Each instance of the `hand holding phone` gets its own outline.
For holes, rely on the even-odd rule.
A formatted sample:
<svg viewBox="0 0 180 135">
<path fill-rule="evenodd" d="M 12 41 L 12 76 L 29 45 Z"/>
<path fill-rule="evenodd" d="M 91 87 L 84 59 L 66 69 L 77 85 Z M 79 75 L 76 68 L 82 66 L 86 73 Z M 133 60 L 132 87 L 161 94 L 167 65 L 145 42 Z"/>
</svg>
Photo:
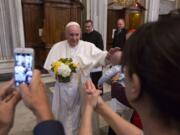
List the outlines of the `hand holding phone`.
<svg viewBox="0 0 180 135">
<path fill-rule="evenodd" d="M 18 86 L 22 83 L 30 84 L 32 77 L 32 75 L 34 67 L 34 50 L 31 48 L 15 48 L 14 53 L 15 62 L 14 71 L 14 77 L 16 86 Z"/>
</svg>

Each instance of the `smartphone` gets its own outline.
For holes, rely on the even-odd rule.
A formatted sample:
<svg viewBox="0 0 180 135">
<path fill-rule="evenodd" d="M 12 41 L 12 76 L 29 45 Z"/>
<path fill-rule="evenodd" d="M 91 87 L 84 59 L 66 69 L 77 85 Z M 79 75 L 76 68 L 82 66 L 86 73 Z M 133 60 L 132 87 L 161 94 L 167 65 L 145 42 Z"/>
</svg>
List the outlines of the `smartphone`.
<svg viewBox="0 0 180 135">
<path fill-rule="evenodd" d="M 32 79 L 32 77 L 34 66 L 34 50 L 31 48 L 15 48 L 14 51 L 14 62 L 15 60 L 14 69 L 14 73 L 15 85 L 18 86 L 22 83 L 25 83 L 29 85 Z"/>
</svg>

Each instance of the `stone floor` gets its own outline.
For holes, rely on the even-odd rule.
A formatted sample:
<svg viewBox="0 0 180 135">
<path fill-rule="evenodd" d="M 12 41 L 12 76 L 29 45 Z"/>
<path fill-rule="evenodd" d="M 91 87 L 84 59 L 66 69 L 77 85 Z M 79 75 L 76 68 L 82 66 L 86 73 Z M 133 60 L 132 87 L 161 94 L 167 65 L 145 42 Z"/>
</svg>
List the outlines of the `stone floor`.
<svg viewBox="0 0 180 135">
<path fill-rule="evenodd" d="M 18 105 L 16 109 L 16 113 L 15 117 L 14 126 L 10 132 L 10 134 L 8 135 L 32 135 L 32 131 L 34 127 L 36 124 L 36 118 L 35 118 L 30 110 L 26 108 L 22 101 L 18 104 Z M 107 133 L 107 124 L 101 117 L 99 119 L 99 123 L 100 135 L 106 135 Z M 43 77 L 42 78 L 45 83 L 49 85 L 46 85 L 52 88 L 54 80 L 50 77 L 47 75 L 43 75 Z M 105 93 L 104 96 L 105 99 L 109 99 L 110 95 L 108 94 L 110 93 L 109 90 L 110 90 L 107 84 L 104 89 L 105 90 L 104 93 Z M 50 99 L 51 99 L 51 94 L 50 97 L 49 95 Z"/>
<path fill-rule="evenodd" d="M 23 105 L 25 104 L 21 101 L 18 105 L 16 109 L 15 119 L 14 123 L 14 127 L 12 129 L 10 133 L 10 135 L 32 135 L 32 130 L 33 128 L 36 124 L 36 119 L 30 110 Z"/>
</svg>

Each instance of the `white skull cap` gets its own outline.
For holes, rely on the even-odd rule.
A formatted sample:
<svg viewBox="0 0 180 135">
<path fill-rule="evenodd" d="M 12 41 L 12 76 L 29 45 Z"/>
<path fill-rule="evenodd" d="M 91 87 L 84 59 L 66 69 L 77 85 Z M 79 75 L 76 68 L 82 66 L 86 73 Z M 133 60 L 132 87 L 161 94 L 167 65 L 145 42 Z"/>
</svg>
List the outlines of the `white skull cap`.
<svg viewBox="0 0 180 135">
<path fill-rule="evenodd" d="M 76 22 L 72 21 L 70 22 L 66 25 L 66 29 L 71 26 L 78 26 L 80 29 L 80 25 Z"/>
</svg>

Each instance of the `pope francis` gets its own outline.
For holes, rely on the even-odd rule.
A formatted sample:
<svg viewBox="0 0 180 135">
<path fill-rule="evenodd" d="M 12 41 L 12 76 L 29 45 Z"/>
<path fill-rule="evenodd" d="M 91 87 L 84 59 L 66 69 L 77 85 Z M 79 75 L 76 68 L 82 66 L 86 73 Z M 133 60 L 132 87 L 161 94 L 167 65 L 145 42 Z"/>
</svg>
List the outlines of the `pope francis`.
<svg viewBox="0 0 180 135">
<path fill-rule="evenodd" d="M 65 30 L 66 38 L 67 40 L 62 41 L 55 44 L 50 51 L 45 62 L 44 67 L 47 70 L 54 76 L 53 72 L 51 72 L 51 64 L 55 61 L 59 60 L 61 58 L 72 58 L 74 63 L 78 63 L 79 67 L 79 71 L 78 72 L 73 74 L 71 81 L 69 82 L 64 83 L 56 81 L 55 88 L 55 92 L 53 96 L 52 110 L 56 118 L 57 119 L 61 121 L 64 127 L 66 135 L 77 135 L 78 133 L 79 126 L 80 122 L 82 105 L 84 100 L 83 101 L 83 97 L 82 84 L 88 79 L 90 79 L 89 75 L 92 68 L 97 67 L 95 66 L 105 65 L 105 60 L 107 55 L 107 51 L 103 51 L 97 48 L 94 44 L 80 40 L 81 33 L 81 29 L 79 24 L 75 22 L 70 22 L 66 25 Z"/>
</svg>

